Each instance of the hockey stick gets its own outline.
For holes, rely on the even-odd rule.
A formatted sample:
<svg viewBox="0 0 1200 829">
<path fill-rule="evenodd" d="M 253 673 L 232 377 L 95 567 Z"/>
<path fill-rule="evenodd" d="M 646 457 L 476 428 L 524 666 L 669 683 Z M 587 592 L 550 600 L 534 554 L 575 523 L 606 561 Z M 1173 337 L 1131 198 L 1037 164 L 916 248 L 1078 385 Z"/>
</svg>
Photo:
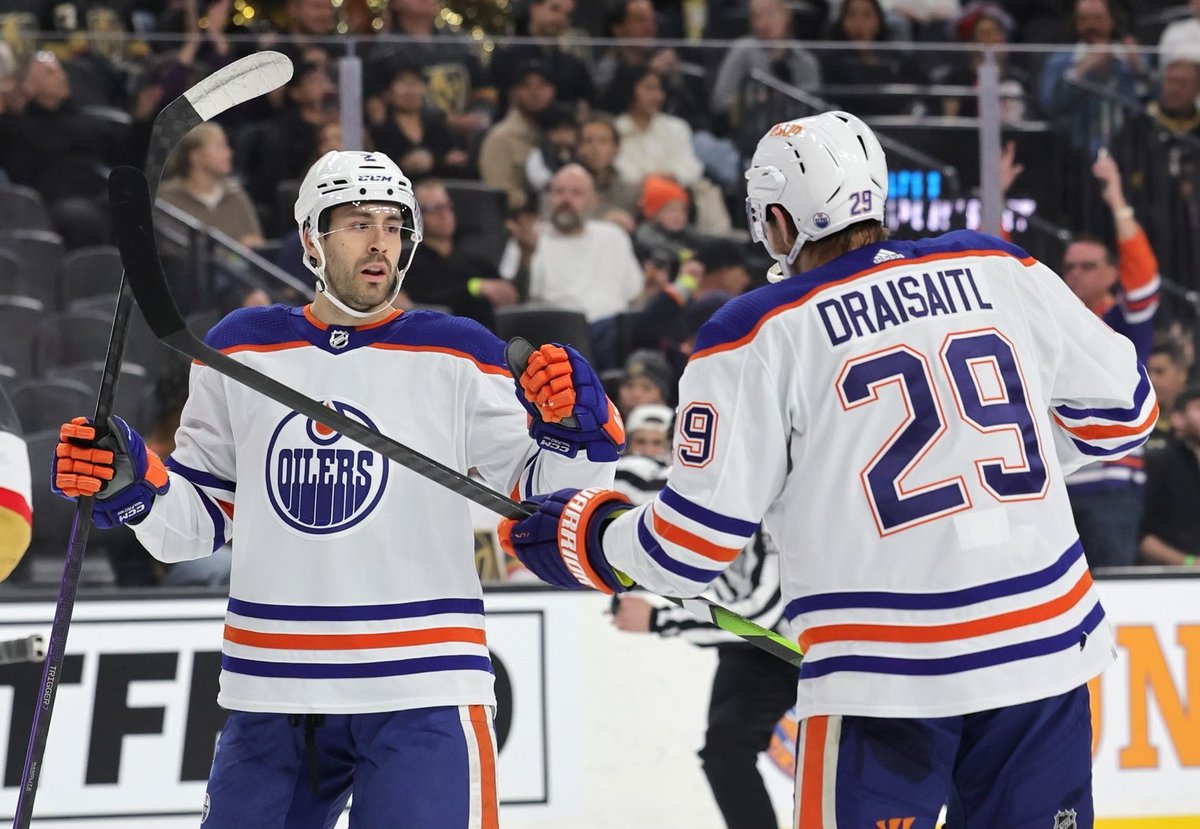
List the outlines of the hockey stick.
<svg viewBox="0 0 1200 829">
<path fill-rule="evenodd" d="M 37 633 L 21 639 L 0 642 L 0 665 L 4 665 L 23 662 L 35 662 L 42 661 L 46 654 L 45 642 L 42 636 Z"/>
<path fill-rule="evenodd" d="M 180 140 L 194 127 L 234 106 L 265 94 L 287 82 L 293 73 L 290 60 L 278 52 L 262 52 L 250 55 L 224 67 L 190 89 L 162 110 L 153 124 L 145 175 L 156 190 L 168 157 Z M 27 829 L 30 823 L 60 674 L 85 550 L 91 526 L 92 496 L 79 497 L 68 545 L 37 707 L 35 711 L 13 825 L 14 829 Z M 94 418 L 97 439 L 105 435 L 118 383 L 133 302 L 126 279 L 123 275 L 119 292 Z"/>
<path fill-rule="evenodd" d="M 448 467 L 360 423 L 210 347 L 188 329 L 172 297 L 158 256 L 146 179 L 141 172 L 128 166 L 113 170 L 109 179 L 109 199 L 116 218 L 114 232 L 130 284 L 147 323 L 161 341 L 187 356 L 293 410 L 344 435 L 366 447 L 503 516 L 518 519 L 531 515 L 529 508 Z M 700 598 L 682 600 L 665 597 L 690 612 L 788 662 L 799 665 L 801 653 L 793 642 L 740 616 Z"/>
</svg>

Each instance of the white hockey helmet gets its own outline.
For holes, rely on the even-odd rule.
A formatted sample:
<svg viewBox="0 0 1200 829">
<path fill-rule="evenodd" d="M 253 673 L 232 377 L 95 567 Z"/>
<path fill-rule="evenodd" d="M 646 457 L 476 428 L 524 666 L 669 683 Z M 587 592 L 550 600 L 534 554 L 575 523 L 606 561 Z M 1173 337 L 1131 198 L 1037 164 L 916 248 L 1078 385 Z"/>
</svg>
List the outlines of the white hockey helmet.
<svg viewBox="0 0 1200 829">
<path fill-rule="evenodd" d="M 423 234 L 423 224 L 411 183 L 396 164 L 384 153 L 355 151 L 330 151 L 320 158 L 309 170 L 300 186 L 294 212 L 301 240 L 309 233 L 318 255 L 315 263 L 305 252 L 304 263 L 317 279 L 316 288 L 345 313 L 360 318 L 370 317 L 391 304 L 399 293 L 401 283 Z M 405 217 L 409 240 L 406 262 L 398 262 L 397 282 L 392 294 L 383 304 L 365 312 L 349 308 L 329 290 L 325 277 L 326 260 L 321 240 L 320 218 L 325 211 L 342 204 L 367 202 L 393 203 L 399 205 Z"/>
<path fill-rule="evenodd" d="M 774 125 L 759 142 L 747 173 L 747 215 L 752 238 L 763 245 L 779 264 L 767 276 L 773 282 L 785 278 L 804 244 L 821 239 L 855 223 L 871 219 L 883 221 L 887 189 L 887 168 L 884 153 L 872 130 L 856 116 L 838 110 Z M 799 233 L 791 251 L 775 251 L 769 245 L 766 232 L 767 210 L 770 204 L 778 204 L 789 213 Z"/>
</svg>

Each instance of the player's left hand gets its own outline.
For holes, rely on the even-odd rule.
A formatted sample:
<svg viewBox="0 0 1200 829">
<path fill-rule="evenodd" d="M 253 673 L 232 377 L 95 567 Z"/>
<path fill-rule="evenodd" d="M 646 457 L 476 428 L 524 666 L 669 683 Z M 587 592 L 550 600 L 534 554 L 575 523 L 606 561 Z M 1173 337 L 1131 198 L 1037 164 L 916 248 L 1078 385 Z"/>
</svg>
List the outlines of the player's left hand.
<svg viewBox="0 0 1200 829">
<path fill-rule="evenodd" d="M 516 395 L 531 416 L 530 435 L 542 447 L 573 458 L 582 447 L 591 461 L 615 461 L 625 445 L 624 425 L 618 412 L 606 395 L 599 377 L 579 352 L 569 346 L 547 344 L 536 350 L 525 340 L 515 337 L 506 348 L 506 357 L 518 387 Z"/>
<path fill-rule="evenodd" d="M 501 546 L 508 554 L 517 558 L 533 573 L 547 583 L 565 589 L 595 589 L 607 594 L 622 592 L 630 588 L 606 560 L 600 542 L 600 531 L 606 521 L 632 506 L 628 498 L 613 490 L 590 488 L 585 490 L 563 489 L 547 495 L 536 495 L 525 504 L 537 508 L 534 514 L 521 520 L 503 519 L 498 526 L 498 535 Z"/>
</svg>

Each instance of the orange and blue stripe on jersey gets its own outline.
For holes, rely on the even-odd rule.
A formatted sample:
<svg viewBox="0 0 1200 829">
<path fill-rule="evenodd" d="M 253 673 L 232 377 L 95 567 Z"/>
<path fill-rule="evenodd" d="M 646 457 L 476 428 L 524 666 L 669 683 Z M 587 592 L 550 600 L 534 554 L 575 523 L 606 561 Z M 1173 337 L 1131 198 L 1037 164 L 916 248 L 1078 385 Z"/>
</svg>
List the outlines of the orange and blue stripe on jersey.
<svg viewBox="0 0 1200 829">
<path fill-rule="evenodd" d="M 800 675 L 801 681 L 844 671 L 921 676 L 945 675 L 975 670 L 1079 647 L 1103 619 L 1105 613 L 1095 597 L 1078 540 L 1052 564 L 1038 571 L 954 591 L 935 593 L 897 593 L 881 591 L 842 592 L 804 596 L 789 602 L 786 613 L 789 620 L 805 615 L 808 626 L 799 640 L 807 655 Z M 1031 605 L 961 621 L 972 607 L 1049 588 L 1058 589 L 1057 594 Z M 846 654 L 822 657 L 820 645 L 856 643 L 896 644 L 896 655 Z M 961 652 L 965 642 L 1040 626 L 1026 641 L 1012 642 L 1011 635 L 998 637 L 1007 643 L 993 647 L 978 643 L 975 650 Z M 906 648 L 939 643 L 955 643 L 957 654 L 931 658 L 926 652 L 904 655 Z M 867 619 L 873 615 L 904 616 L 906 624 L 869 621 L 848 623 L 843 621 L 848 611 Z M 830 610 L 839 614 L 839 621 L 829 624 L 811 623 L 812 618 Z M 909 624 L 906 620 L 928 618 L 926 624 Z M 1061 620 L 1062 625 L 1052 631 L 1054 620 Z M 952 615 L 960 621 L 939 621 Z"/>
<path fill-rule="evenodd" d="M 637 537 L 642 550 L 662 569 L 701 585 L 711 583 L 739 553 L 758 527 L 756 523 L 720 514 L 697 504 L 680 495 L 668 485 L 663 488 L 652 502 L 646 506 L 638 522 Z"/>
<path fill-rule="evenodd" d="M 1099 458 L 1123 454 L 1140 445 L 1153 430 L 1158 418 L 1157 402 L 1150 406 L 1146 406 L 1152 387 L 1144 367 L 1138 365 L 1140 380 L 1134 391 L 1132 404 L 1129 408 L 1083 409 L 1063 405 L 1057 406 L 1053 410 L 1055 422 L 1066 432 L 1081 453 Z"/>
<path fill-rule="evenodd" d="M 691 360 L 695 360 L 736 349 L 753 341 L 765 323 L 778 314 L 802 306 L 818 294 L 832 288 L 896 268 L 908 268 L 950 260 L 977 257 L 1010 257 L 1029 267 L 1037 261 L 1023 250 L 998 238 L 972 231 L 956 231 L 932 239 L 913 241 L 889 241 L 859 248 L 813 270 L 755 290 L 734 299 L 721 308 L 701 330 Z"/>
<path fill-rule="evenodd" d="M 301 308 L 275 305 L 269 307 L 240 309 L 230 314 L 211 330 L 206 338 L 209 345 L 225 354 L 274 352 L 307 347 L 315 347 L 334 356 L 368 348 L 415 353 L 442 354 L 468 360 L 483 373 L 510 376 L 504 354 L 504 344 L 483 326 L 471 320 L 428 311 L 397 312 L 375 323 L 351 327 L 332 326 L 317 320 L 308 306 Z"/>
<path fill-rule="evenodd" d="M 483 630 L 483 601 L 476 598 L 444 598 L 388 604 L 330 606 L 269 604 L 229 598 L 222 670 L 253 676 L 305 679 L 392 677 L 444 671 L 476 670 L 492 672 Z M 391 630 L 378 630 L 380 623 L 391 623 Z M 371 651 L 388 658 L 369 660 Z"/>
<path fill-rule="evenodd" d="M 212 524 L 213 539 L 212 548 L 214 552 L 230 541 L 229 527 L 232 516 L 236 486 L 234 482 L 225 480 L 204 471 L 187 466 L 174 457 L 168 457 L 165 464 L 168 470 L 175 473 L 189 484 L 197 494 Z"/>
</svg>

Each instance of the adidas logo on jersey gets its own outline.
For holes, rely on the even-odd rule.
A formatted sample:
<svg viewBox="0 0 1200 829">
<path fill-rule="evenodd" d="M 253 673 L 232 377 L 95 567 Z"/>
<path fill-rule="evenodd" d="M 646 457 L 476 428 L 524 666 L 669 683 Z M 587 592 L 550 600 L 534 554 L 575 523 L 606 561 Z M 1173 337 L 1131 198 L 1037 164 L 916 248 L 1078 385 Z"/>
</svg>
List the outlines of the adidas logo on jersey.
<svg viewBox="0 0 1200 829">
<path fill-rule="evenodd" d="M 872 263 L 877 265 L 890 260 L 903 259 L 905 255 L 885 249 L 880 249 L 875 255 Z"/>
</svg>

